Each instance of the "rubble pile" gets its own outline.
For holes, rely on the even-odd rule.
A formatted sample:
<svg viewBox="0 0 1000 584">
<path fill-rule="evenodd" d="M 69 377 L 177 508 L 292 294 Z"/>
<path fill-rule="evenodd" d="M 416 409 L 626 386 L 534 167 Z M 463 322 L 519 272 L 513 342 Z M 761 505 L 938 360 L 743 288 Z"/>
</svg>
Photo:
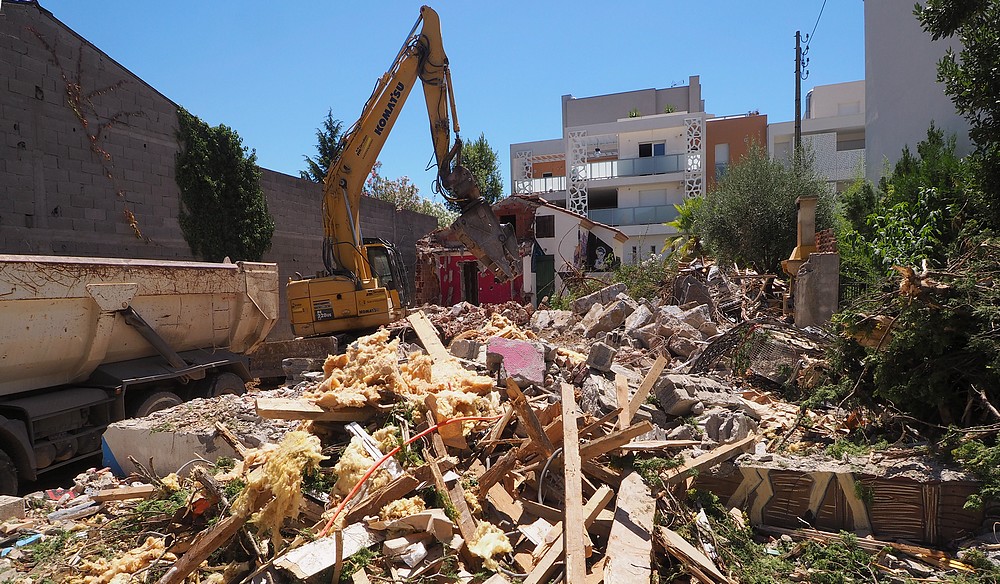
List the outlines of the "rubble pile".
<svg viewBox="0 0 1000 584">
<path fill-rule="evenodd" d="M 767 391 L 777 384 L 814 383 L 826 337 L 763 318 L 737 324 L 729 316 L 742 289 L 712 270 L 674 282 L 681 304 L 632 299 L 620 283 L 579 298 L 569 310 L 533 310 L 519 305 L 430 307 L 358 341 L 292 388 L 189 402 L 140 421 L 164 433 L 183 428 L 229 444 L 235 455 L 224 459 L 193 451 L 188 462 L 165 471 L 153 461 L 135 460 L 127 478 L 96 469 L 78 477 L 72 489 L 31 494 L 0 528 L 0 582 L 330 582 L 587 582 L 652 581 L 743 582 L 747 573 L 775 570 L 774 581 L 811 581 L 823 571 L 822 544 L 873 559 L 864 568 L 881 580 L 921 577 L 931 582 L 976 571 L 972 564 L 930 547 L 962 532 L 942 494 L 923 514 L 936 528 L 906 531 L 909 542 L 892 542 L 892 496 L 927 498 L 946 481 L 970 485 L 968 477 L 938 468 L 931 472 L 909 457 L 893 461 L 832 459 L 814 445 L 839 438 L 846 412 L 809 412 Z M 776 455 L 777 445 L 792 445 L 809 456 Z M 835 525 L 862 535 L 852 540 L 822 527 Z"/>
</svg>

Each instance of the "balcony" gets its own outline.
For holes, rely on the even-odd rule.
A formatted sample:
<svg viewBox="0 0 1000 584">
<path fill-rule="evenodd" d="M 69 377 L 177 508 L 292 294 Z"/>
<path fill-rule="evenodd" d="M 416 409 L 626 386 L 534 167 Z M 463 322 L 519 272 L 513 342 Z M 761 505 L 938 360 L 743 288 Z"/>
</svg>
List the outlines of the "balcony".
<svg viewBox="0 0 1000 584">
<path fill-rule="evenodd" d="M 588 211 L 588 219 L 611 226 L 622 226 L 666 223 L 676 218 L 678 214 L 673 204 L 652 206 L 616 208 L 612 209 L 592 209 Z"/>
<path fill-rule="evenodd" d="M 668 154 L 659 156 L 612 160 L 590 163 L 586 164 L 586 177 L 592 181 L 626 177 L 655 175 L 684 172 L 685 156 L 681 154 Z M 540 194 L 567 190 L 567 177 L 545 177 L 532 179 L 532 192 Z"/>
</svg>

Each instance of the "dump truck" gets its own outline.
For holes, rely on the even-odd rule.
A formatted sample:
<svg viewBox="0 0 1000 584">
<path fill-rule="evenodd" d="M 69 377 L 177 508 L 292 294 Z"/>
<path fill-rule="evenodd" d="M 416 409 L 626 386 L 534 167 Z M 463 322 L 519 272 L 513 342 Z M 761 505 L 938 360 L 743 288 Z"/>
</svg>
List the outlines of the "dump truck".
<svg viewBox="0 0 1000 584">
<path fill-rule="evenodd" d="M 250 377 L 248 354 L 263 341 L 278 318 L 278 273 L 276 264 L 244 262 L 220 263 L 50 256 L 0 255 L 0 493 L 16 493 L 20 482 L 37 480 L 40 475 L 101 452 L 101 435 L 108 424 L 129 417 L 137 417 L 196 398 L 243 392 Z"/>
</svg>

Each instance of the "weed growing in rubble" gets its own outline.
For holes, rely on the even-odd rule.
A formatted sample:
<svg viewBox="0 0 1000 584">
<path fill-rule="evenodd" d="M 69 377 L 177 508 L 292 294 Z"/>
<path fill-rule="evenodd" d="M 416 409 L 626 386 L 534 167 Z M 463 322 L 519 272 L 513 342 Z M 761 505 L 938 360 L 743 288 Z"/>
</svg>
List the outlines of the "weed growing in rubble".
<svg viewBox="0 0 1000 584">
<path fill-rule="evenodd" d="M 371 577 L 374 568 L 375 571 L 379 571 L 376 562 L 381 559 L 381 555 L 375 550 L 368 548 L 362 548 L 355 554 L 345 559 L 341 573 L 340 580 L 341 583 L 349 583 L 353 582 L 352 575 L 364 567 Z"/>
<path fill-rule="evenodd" d="M 217 458 L 214 467 L 215 474 L 226 473 L 232 470 L 235 466 L 235 462 L 234 458 L 222 456 Z"/>
<path fill-rule="evenodd" d="M 672 458 L 654 457 L 646 459 L 636 459 L 633 464 L 636 471 L 648 485 L 658 488 L 667 488 L 662 478 L 663 471 L 683 465 L 683 460 L 679 454 Z"/>
<path fill-rule="evenodd" d="M 852 457 L 866 456 L 873 451 L 882 450 L 888 448 L 888 442 L 882 439 L 874 443 L 857 442 L 849 438 L 841 438 L 826 448 L 825 454 L 835 459 L 842 460 Z"/>
<path fill-rule="evenodd" d="M 31 553 L 34 561 L 39 564 L 47 563 L 59 556 L 65 547 L 71 535 L 69 531 L 63 530 L 59 530 L 54 533 L 44 537 L 41 541 L 25 547 Z"/>
</svg>

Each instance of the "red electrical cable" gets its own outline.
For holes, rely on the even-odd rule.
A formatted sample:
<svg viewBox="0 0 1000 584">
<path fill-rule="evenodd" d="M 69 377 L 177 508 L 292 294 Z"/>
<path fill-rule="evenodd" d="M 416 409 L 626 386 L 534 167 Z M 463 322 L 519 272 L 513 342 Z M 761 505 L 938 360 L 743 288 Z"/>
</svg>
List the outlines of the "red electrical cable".
<svg viewBox="0 0 1000 584">
<path fill-rule="evenodd" d="M 498 415 L 489 417 L 464 417 L 452 418 L 434 425 L 414 436 L 385 455 L 371 467 L 338 506 L 330 519 L 319 534 L 319 537 L 324 537 L 328 534 L 336 519 L 343 510 L 346 505 L 357 493 L 364 484 L 379 467 L 390 458 L 396 454 L 402 447 L 410 444 L 420 439 L 441 427 L 455 422 L 474 421 L 494 421 L 503 417 Z"/>
</svg>

